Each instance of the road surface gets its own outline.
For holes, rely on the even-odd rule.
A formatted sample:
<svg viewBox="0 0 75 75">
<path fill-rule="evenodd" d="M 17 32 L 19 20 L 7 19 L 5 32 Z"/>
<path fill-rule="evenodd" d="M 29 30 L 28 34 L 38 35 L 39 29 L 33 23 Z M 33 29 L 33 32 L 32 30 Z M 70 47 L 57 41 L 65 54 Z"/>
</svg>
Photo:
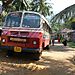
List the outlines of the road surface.
<svg viewBox="0 0 75 75">
<path fill-rule="evenodd" d="M 48 50 L 43 51 L 43 52 L 39 61 L 28 60 L 24 58 L 14 57 L 6 57 L 6 52 L 2 51 L 0 53 L 0 75 L 75 75 L 75 60 L 74 62 L 75 58 L 74 60 L 75 53 L 75 49 L 63 46 L 62 44 L 57 44 L 59 43 L 55 44 L 55 46 L 51 46 L 50 49 L 51 50 L 46 51 Z"/>
</svg>

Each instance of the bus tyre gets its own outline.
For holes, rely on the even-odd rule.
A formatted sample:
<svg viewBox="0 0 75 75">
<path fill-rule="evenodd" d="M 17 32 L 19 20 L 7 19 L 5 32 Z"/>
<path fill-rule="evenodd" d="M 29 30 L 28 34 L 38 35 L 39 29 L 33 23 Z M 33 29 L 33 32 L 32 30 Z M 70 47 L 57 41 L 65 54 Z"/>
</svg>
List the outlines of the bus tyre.
<svg viewBox="0 0 75 75">
<path fill-rule="evenodd" d="M 34 53 L 34 54 L 33 57 L 34 55 L 33 59 L 37 61 L 40 60 L 41 53 L 37 52 L 38 53 Z"/>
<path fill-rule="evenodd" d="M 49 50 L 50 48 L 49 44 L 48 46 L 47 44 L 46 49 Z"/>
<path fill-rule="evenodd" d="M 42 45 L 42 49 L 45 50 L 44 43 Z"/>
<path fill-rule="evenodd" d="M 13 51 L 9 50 L 7 52 L 7 56 L 11 57 L 12 55 L 13 57 Z"/>
</svg>

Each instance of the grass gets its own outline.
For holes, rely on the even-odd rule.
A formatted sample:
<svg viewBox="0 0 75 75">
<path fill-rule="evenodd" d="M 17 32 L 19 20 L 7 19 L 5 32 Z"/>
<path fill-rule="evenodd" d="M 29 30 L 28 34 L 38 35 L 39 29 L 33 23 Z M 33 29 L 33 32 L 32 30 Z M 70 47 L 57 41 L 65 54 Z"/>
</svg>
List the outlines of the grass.
<svg viewBox="0 0 75 75">
<path fill-rule="evenodd" d="M 68 46 L 72 48 L 75 48 L 75 42 L 68 42 Z"/>
</svg>

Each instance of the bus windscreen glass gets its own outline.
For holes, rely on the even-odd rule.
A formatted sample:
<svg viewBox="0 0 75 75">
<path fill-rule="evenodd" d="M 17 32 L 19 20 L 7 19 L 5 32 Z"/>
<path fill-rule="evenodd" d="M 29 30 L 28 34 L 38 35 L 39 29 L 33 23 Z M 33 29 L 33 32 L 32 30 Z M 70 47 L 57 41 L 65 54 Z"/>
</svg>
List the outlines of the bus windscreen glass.
<svg viewBox="0 0 75 75">
<path fill-rule="evenodd" d="M 22 27 L 35 28 L 39 28 L 40 26 L 40 16 L 35 14 L 29 13 L 25 13 L 23 19 Z"/>
<path fill-rule="evenodd" d="M 21 19 L 22 13 L 18 12 L 16 13 L 11 13 L 7 16 L 6 20 L 5 27 L 20 27 Z"/>
</svg>

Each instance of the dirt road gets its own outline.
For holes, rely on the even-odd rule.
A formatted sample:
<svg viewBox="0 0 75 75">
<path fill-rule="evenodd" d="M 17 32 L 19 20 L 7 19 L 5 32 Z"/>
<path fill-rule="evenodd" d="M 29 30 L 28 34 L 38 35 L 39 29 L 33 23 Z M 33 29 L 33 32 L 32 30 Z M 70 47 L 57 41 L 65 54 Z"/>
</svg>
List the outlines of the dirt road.
<svg viewBox="0 0 75 75">
<path fill-rule="evenodd" d="M 3 51 L 0 52 L 0 75 L 75 75 L 75 66 L 74 59 L 75 53 L 75 49 L 69 48 L 70 47 L 65 47 L 61 44 L 55 44 L 55 46 L 51 46 L 49 51 L 43 51 L 42 55 L 40 60 L 38 61 L 27 60 L 23 58 L 14 57 L 10 58 L 9 56 L 7 59 L 5 52 Z"/>
</svg>

